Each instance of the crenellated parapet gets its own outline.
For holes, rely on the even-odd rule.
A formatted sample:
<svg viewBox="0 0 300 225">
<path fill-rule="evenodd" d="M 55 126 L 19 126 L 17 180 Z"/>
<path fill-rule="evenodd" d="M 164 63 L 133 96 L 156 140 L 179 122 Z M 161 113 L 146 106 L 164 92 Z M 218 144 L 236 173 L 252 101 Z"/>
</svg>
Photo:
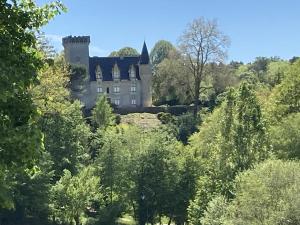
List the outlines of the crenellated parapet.
<svg viewBox="0 0 300 225">
<path fill-rule="evenodd" d="M 62 39 L 63 45 L 71 43 L 82 43 L 89 44 L 90 42 L 90 36 L 68 36 L 66 37 L 65 37 Z"/>
</svg>

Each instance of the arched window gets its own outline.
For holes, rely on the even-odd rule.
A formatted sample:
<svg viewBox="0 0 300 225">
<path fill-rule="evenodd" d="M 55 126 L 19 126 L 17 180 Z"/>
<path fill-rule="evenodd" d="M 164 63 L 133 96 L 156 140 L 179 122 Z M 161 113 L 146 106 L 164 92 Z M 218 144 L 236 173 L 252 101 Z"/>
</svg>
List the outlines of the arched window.
<svg viewBox="0 0 300 225">
<path fill-rule="evenodd" d="M 116 79 L 120 79 L 120 71 L 118 66 L 117 63 L 116 63 L 113 68 L 112 75 L 113 73 L 113 78 Z"/>
</svg>

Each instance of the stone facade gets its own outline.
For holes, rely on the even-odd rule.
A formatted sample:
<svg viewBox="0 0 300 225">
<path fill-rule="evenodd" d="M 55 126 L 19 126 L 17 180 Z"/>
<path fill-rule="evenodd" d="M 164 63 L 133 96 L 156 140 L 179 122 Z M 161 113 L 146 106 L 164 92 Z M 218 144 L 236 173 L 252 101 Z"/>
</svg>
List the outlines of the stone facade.
<svg viewBox="0 0 300 225">
<path fill-rule="evenodd" d="M 80 91 L 77 91 L 71 94 L 83 103 L 87 109 L 91 108 L 95 105 L 98 95 L 106 95 L 110 102 L 117 107 L 147 107 L 152 106 L 152 96 L 151 92 L 152 78 L 152 73 L 151 66 L 149 62 L 149 55 L 145 42 L 144 44 L 141 55 L 129 57 L 89 57 L 89 50 L 90 36 L 83 36 L 75 37 L 69 36 L 62 39 L 66 63 L 73 65 L 77 65 L 85 67 L 88 72 L 88 78 L 86 81 L 82 81 L 83 87 Z"/>
</svg>

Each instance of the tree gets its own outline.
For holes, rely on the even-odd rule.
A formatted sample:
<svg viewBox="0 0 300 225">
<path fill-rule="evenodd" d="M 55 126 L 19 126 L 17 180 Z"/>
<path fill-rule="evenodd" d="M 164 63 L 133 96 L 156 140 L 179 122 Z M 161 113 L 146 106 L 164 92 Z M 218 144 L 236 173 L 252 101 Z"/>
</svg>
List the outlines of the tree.
<svg viewBox="0 0 300 225">
<path fill-rule="evenodd" d="M 64 174 L 58 182 L 53 186 L 51 191 L 52 203 L 51 205 L 54 218 L 70 223 L 74 220 L 76 225 L 80 225 L 80 217 L 87 209 L 91 208 L 92 203 L 95 201 L 100 202 L 102 197 L 100 185 L 100 178 L 95 175 L 95 169 L 90 166 L 82 169 L 77 175 L 73 176 L 70 171 L 64 169 Z"/>
<path fill-rule="evenodd" d="M 94 164 L 97 169 L 97 173 L 101 178 L 101 184 L 103 188 L 103 192 L 105 208 L 103 210 L 100 214 L 100 220 L 102 224 L 114 224 L 116 220 L 126 208 L 129 203 L 126 193 L 130 187 L 128 179 L 127 169 L 130 157 L 129 146 L 131 144 L 127 138 L 127 130 L 121 126 L 111 127 L 106 129 L 104 135 L 102 129 L 98 129 L 95 136 L 94 147 L 96 150 L 96 156 L 94 162 Z"/>
<path fill-rule="evenodd" d="M 284 118 L 278 123 L 270 127 L 270 141 L 274 151 L 278 158 L 283 159 L 300 159 L 300 113 L 294 113 Z"/>
<path fill-rule="evenodd" d="M 288 71 L 289 63 L 285 61 L 277 61 L 275 62 L 270 62 L 267 67 L 267 71 L 265 79 L 265 81 L 273 87 L 281 83 L 284 77 L 286 72 Z"/>
<path fill-rule="evenodd" d="M 10 190 L 9 196 L 11 195 L 13 196 L 12 200 L 14 203 L 14 208 L 9 210 L 7 209 L 0 208 L 0 221 L 4 224 L 8 224 L 4 221 L 9 221 L 9 224 L 33 224 L 31 225 L 47 224 L 50 213 L 49 205 L 50 201 L 49 195 L 53 177 L 52 162 L 49 153 L 45 152 L 42 152 L 38 162 L 36 164 L 32 169 L 27 169 L 20 171 L 16 174 L 7 174 L 10 178 L 10 180 L 4 180 L 7 182 L 13 183 Z M 4 192 L 3 194 L 9 194 Z"/>
<path fill-rule="evenodd" d="M 165 40 L 161 40 L 157 42 L 156 43 L 151 51 L 150 56 L 151 64 L 155 67 L 159 64 L 166 58 L 168 58 L 169 55 L 171 51 L 176 51 L 175 47 L 169 42 Z"/>
<path fill-rule="evenodd" d="M 51 159 L 54 163 L 53 167 L 54 173 L 54 182 L 60 179 L 64 169 L 67 169 L 73 173 L 76 173 L 80 164 L 86 162 L 88 157 L 89 147 L 90 128 L 86 123 L 81 111 L 82 107 L 79 101 L 71 102 L 70 92 L 67 88 L 70 80 L 70 71 L 59 56 L 54 61 L 53 65 L 45 66 L 39 73 L 39 85 L 35 86 L 31 91 L 35 103 L 41 113 L 38 123 L 39 127 L 44 135 L 44 146 L 46 151 L 50 153 Z"/>
<path fill-rule="evenodd" d="M 119 57 L 134 56 L 138 56 L 139 54 L 137 50 L 133 48 L 129 47 L 125 47 L 123 48 L 119 49 L 121 50 L 111 52 L 109 56 L 110 57 Z"/>
<path fill-rule="evenodd" d="M 191 78 L 189 78 L 193 80 L 193 87 L 191 87 L 194 99 L 195 108 L 194 113 L 195 117 L 199 110 L 200 102 L 200 95 L 204 89 L 208 88 L 201 85 L 206 74 L 207 64 L 211 62 L 218 62 L 223 60 L 226 56 L 225 50 L 229 43 L 228 37 L 223 34 L 218 28 L 216 20 L 207 20 L 203 18 L 198 18 L 188 25 L 187 29 L 183 33 L 180 37 L 179 42 L 179 47 L 182 54 L 185 59 L 185 66 L 190 70 Z"/>
<path fill-rule="evenodd" d="M 262 224 L 270 225 L 277 224 L 288 224 L 295 225 L 300 223 L 300 176 L 298 172 L 300 169 L 300 165 L 298 161 L 291 161 L 269 160 L 258 165 L 252 170 L 246 171 L 238 176 L 236 180 L 236 197 L 229 205 L 226 211 L 225 218 L 226 224 L 237 224 L 242 225 L 251 224 L 255 225 Z"/>
<path fill-rule="evenodd" d="M 188 73 L 187 69 L 183 65 L 182 60 L 180 56 L 177 52 L 173 51 L 174 52 L 170 52 L 168 58 L 165 58 L 161 63 L 156 66 L 153 81 L 154 97 L 158 104 L 164 104 L 166 103 L 171 105 L 180 103 L 181 104 L 190 104 L 192 101 L 192 95 L 189 84 Z"/>
<path fill-rule="evenodd" d="M 193 135 L 190 139 L 190 144 L 199 158 L 199 164 L 202 165 L 202 169 L 197 186 L 197 192 L 195 200 L 191 202 L 189 209 L 192 217 L 198 216 L 197 222 L 202 217 L 208 203 L 215 194 L 221 194 L 230 199 L 234 197 L 233 192 L 233 181 L 238 173 L 253 167 L 257 163 L 267 158 L 270 150 L 268 135 L 265 122 L 261 112 L 260 106 L 254 92 L 253 86 L 247 83 L 242 83 L 238 90 L 230 89 L 220 107 L 214 110 L 214 112 L 205 120 L 200 128 L 200 132 Z"/>
<path fill-rule="evenodd" d="M 289 66 L 281 83 L 273 88 L 267 102 L 265 104 L 265 113 L 269 118 L 269 122 L 272 124 L 276 123 L 282 119 L 290 114 L 300 112 L 300 60 L 298 60 Z"/>
<path fill-rule="evenodd" d="M 133 166 L 130 173 L 130 176 L 134 184 L 132 191 L 132 195 L 134 203 L 134 207 L 139 224 L 143 225 L 147 222 L 153 223 L 158 220 L 164 215 L 170 216 L 174 216 L 175 212 L 174 208 L 175 208 L 173 200 L 174 200 L 175 188 L 178 183 L 179 178 L 178 176 L 178 171 L 177 154 L 179 154 L 179 147 L 174 137 L 170 134 L 159 129 L 151 131 L 142 135 L 137 153 L 132 162 Z"/>
<path fill-rule="evenodd" d="M 1 34 L 0 39 L 1 44 L 0 49 L 0 90 L 1 88 L 0 98 L 0 177 L 7 170 L 12 171 L 33 163 L 39 152 L 42 148 L 42 135 L 36 124 L 38 114 L 32 100 L 28 89 L 37 82 L 37 74 L 44 62 L 37 44 L 37 39 L 35 35 L 40 29 L 40 27 L 44 25 L 57 14 L 61 12 L 64 8 L 61 3 L 57 2 L 49 3 L 42 7 L 38 7 L 35 3 L 29 0 L 22 0 L 10 1 L 0 0 L 0 30 Z M 1 194 L 0 207 L 2 203 L 7 202 L 7 199 L 3 199 Z M 5 204 L 6 206 L 13 204 Z"/>
<path fill-rule="evenodd" d="M 201 218 L 201 221 L 194 222 L 191 224 L 212 225 L 223 225 L 224 223 L 224 219 L 223 217 L 226 212 L 227 202 L 226 198 L 225 197 L 221 195 L 218 195 L 212 199 L 208 204 L 207 210 L 205 212 L 203 218 Z"/>
<path fill-rule="evenodd" d="M 98 128 L 104 129 L 108 127 L 109 126 L 114 124 L 115 117 L 112 110 L 111 106 L 109 104 L 105 95 L 101 95 L 97 100 L 95 107 L 92 112 L 92 117 L 93 121 Z"/>
</svg>

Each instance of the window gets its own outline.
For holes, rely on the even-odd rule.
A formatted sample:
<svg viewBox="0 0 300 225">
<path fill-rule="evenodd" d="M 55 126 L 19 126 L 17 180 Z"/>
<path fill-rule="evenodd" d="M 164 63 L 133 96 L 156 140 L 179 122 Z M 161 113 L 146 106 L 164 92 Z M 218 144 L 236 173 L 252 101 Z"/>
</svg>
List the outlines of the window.
<svg viewBox="0 0 300 225">
<path fill-rule="evenodd" d="M 99 64 L 98 66 L 97 64 L 95 72 L 96 76 L 96 80 L 98 80 L 102 79 L 102 72 Z"/>
<path fill-rule="evenodd" d="M 108 95 L 109 93 L 109 87 L 107 87 L 106 92 Z"/>
<path fill-rule="evenodd" d="M 120 90 L 119 86 L 115 86 L 114 89 L 114 93 L 119 93 L 120 91 Z"/>
<path fill-rule="evenodd" d="M 132 96 L 131 103 L 132 105 L 136 105 L 136 100 L 135 96 Z"/>
<path fill-rule="evenodd" d="M 132 65 L 130 68 L 129 72 L 130 78 L 136 78 L 136 74 L 134 66 Z"/>
<path fill-rule="evenodd" d="M 114 102 L 115 105 L 120 105 L 120 99 L 115 99 Z"/>
<path fill-rule="evenodd" d="M 136 92 L 136 86 L 131 86 L 130 92 L 131 91 L 132 92 Z"/>
<path fill-rule="evenodd" d="M 102 87 L 97 87 L 97 93 L 102 93 L 103 92 Z"/>
<path fill-rule="evenodd" d="M 120 77 L 120 71 L 117 64 L 115 64 L 113 68 L 112 74 L 113 74 L 114 79 L 119 79 Z"/>
</svg>

